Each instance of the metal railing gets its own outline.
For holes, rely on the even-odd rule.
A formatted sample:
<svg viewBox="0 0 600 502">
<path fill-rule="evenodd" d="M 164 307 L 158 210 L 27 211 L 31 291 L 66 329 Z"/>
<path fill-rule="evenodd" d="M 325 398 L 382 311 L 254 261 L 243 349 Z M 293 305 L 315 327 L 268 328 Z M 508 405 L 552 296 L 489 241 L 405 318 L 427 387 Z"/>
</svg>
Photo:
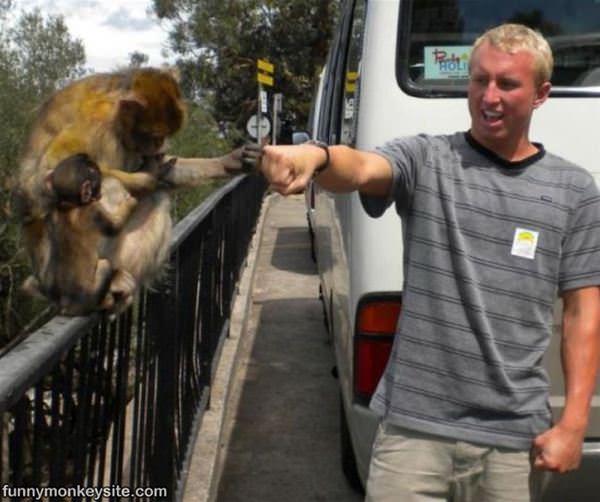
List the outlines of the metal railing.
<svg viewBox="0 0 600 502">
<path fill-rule="evenodd" d="M 0 359 L 0 410 L 2 419 L 0 439 L 0 499 L 29 500 L 34 499 L 32 488 L 48 488 L 45 500 L 94 500 L 93 488 L 105 487 L 102 500 L 120 500 L 124 489 L 157 488 L 164 491 L 132 493 L 127 500 L 181 500 L 187 467 L 202 414 L 208 405 L 213 368 L 228 330 L 231 303 L 260 209 L 265 187 L 264 181 L 255 175 L 235 179 L 213 194 L 175 226 L 172 244 L 172 254 L 164 276 L 156 288 L 142 292 L 133 307 L 111 322 L 101 314 L 77 318 L 56 317 L 13 348 Z"/>
</svg>

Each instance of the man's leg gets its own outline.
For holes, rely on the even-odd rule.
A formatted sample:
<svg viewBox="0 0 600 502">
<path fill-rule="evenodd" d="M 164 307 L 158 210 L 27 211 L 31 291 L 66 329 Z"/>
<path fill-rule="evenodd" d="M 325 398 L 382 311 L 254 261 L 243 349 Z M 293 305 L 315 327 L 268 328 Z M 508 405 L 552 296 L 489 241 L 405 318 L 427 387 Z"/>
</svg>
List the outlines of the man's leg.
<svg viewBox="0 0 600 502">
<path fill-rule="evenodd" d="M 453 473 L 453 451 L 455 442 L 437 438 L 428 435 L 406 430 L 385 422 L 380 425 L 374 444 L 367 486 L 366 502 L 446 502 L 449 496 L 450 484 Z"/>
<path fill-rule="evenodd" d="M 537 502 L 539 494 L 539 478 L 536 472 L 532 471 L 530 455 L 529 451 L 516 451 L 494 448 L 490 448 L 483 461 L 484 465 L 483 473 L 478 488 L 479 493 L 475 500 L 483 502 Z"/>
</svg>

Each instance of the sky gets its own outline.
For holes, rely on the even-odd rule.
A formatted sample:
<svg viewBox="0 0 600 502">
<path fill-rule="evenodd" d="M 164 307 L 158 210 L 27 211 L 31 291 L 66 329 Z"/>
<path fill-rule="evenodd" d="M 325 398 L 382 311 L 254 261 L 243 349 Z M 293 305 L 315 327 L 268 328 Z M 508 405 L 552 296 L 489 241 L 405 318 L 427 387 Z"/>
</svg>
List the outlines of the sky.
<svg viewBox="0 0 600 502">
<path fill-rule="evenodd" d="M 112 71 L 119 65 L 126 65 L 129 61 L 129 54 L 137 50 L 148 55 L 150 65 L 159 66 L 166 61 L 161 52 L 166 45 L 167 35 L 166 27 L 162 28 L 156 17 L 147 13 L 152 0 L 129 0 L 123 1 L 101 0 L 14 0 L 14 8 L 18 11 L 24 10 L 29 12 L 38 6 L 44 15 L 53 14 L 61 14 L 64 18 L 72 38 L 79 39 L 83 42 L 86 54 L 86 67 L 98 71 Z"/>
</svg>

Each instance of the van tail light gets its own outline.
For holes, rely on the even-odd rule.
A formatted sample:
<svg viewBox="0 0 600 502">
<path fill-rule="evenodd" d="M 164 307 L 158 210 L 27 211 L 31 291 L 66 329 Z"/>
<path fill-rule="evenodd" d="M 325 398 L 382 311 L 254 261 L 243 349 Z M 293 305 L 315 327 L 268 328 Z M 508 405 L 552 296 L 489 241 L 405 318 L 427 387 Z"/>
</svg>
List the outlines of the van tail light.
<svg viewBox="0 0 600 502">
<path fill-rule="evenodd" d="M 388 361 L 391 350 L 397 322 L 401 309 L 401 301 L 399 297 L 380 297 L 368 297 L 360 301 L 357 311 L 354 344 L 354 396 L 356 402 L 367 405 L 383 373 Z"/>
</svg>

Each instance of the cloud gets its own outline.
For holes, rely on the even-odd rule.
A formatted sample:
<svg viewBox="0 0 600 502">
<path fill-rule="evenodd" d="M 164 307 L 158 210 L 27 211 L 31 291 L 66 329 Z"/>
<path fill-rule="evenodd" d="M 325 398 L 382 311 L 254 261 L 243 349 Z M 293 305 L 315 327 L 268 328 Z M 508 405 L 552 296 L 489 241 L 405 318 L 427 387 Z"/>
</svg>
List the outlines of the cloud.
<svg viewBox="0 0 600 502">
<path fill-rule="evenodd" d="M 94 11 L 102 6 L 102 2 L 98 0 L 22 0 L 16 2 L 16 6 L 28 11 L 36 7 L 40 9 L 42 13 L 55 15 L 60 13 L 66 17 L 81 15 L 86 15 L 90 11 Z"/>
<path fill-rule="evenodd" d="M 134 31 L 145 31 L 151 29 L 156 26 L 156 21 L 148 17 L 134 17 L 125 7 L 121 7 L 120 9 L 110 14 L 109 16 L 102 24 L 119 30 Z"/>
<path fill-rule="evenodd" d="M 44 15 L 63 14 L 72 37 L 83 41 L 87 59 L 86 66 L 98 71 L 113 71 L 116 67 L 128 64 L 130 54 L 135 51 L 143 52 L 150 57 L 149 64 L 157 66 L 163 63 L 165 59 L 161 51 L 166 44 L 167 32 L 162 28 L 155 16 L 148 15 L 148 10 L 151 5 L 151 0 L 129 0 L 121 2 L 109 2 L 101 0 L 16 0 L 16 7 L 29 11 L 35 7 L 40 7 Z"/>
</svg>

